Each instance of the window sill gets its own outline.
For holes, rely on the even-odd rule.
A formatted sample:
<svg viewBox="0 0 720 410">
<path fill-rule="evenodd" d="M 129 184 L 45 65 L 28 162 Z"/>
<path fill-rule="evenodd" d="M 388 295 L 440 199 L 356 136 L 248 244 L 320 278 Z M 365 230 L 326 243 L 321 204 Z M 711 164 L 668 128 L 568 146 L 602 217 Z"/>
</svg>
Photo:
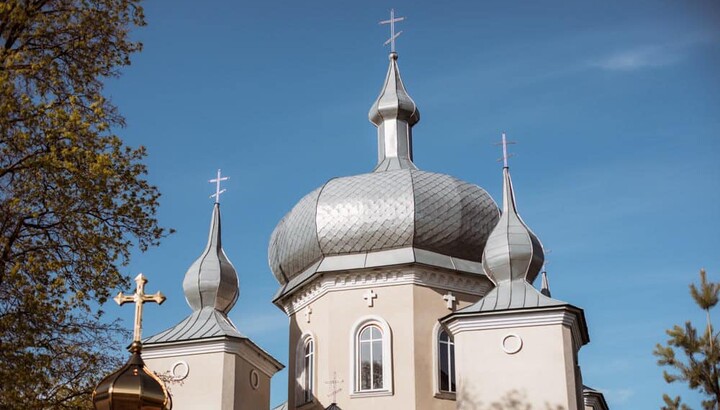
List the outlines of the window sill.
<svg viewBox="0 0 720 410">
<path fill-rule="evenodd" d="M 456 393 L 454 392 L 436 392 L 434 395 L 435 398 L 445 400 L 456 400 Z"/>
<path fill-rule="evenodd" d="M 370 391 L 357 391 L 350 394 L 350 399 L 359 398 L 371 397 L 392 396 L 393 392 L 389 390 L 374 390 Z"/>
</svg>

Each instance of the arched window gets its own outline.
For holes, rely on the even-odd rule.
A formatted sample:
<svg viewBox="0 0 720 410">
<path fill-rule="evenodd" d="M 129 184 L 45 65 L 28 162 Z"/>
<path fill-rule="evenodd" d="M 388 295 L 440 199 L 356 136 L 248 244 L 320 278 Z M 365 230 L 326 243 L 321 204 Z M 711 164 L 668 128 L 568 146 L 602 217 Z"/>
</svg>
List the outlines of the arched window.
<svg viewBox="0 0 720 410">
<path fill-rule="evenodd" d="M 392 331 L 388 323 L 382 317 L 372 315 L 359 318 L 351 328 L 350 338 L 351 350 L 354 354 L 350 358 L 350 371 L 349 376 L 352 381 L 352 390 L 351 397 L 359 397 L 370 393 L 374 396 L 381 395 L 393 395 L 392 344 Z"/>
<path fill-rule="evenodd" d="M 375 325 L 368 325 L 361 330 L 359 334 L 358 374 L 359 386 L 359 391 L 375 390 L 383 389 L 383 334 L 381 329 Z"/>
<path fill-rule="evenodd" d="M 302 336 L 298 342 L 295 361 L 296 365 L 296 403 L 302 404 L 314 401 L 314 388 L 315 376 L 314 372 L 315 366 L 315 354 L 316 346 L 315 339 L 311 334 L 307 333 Z"/>
<path fill-rule="evenodd" d="M 438 370 L 438 388 L 440 392 L 448 392 L 452 393 L 456 392 L 455 367 L 455 354 L 454 341 L 445 330 L 441 330 L 438 334 L 437 346 Z"/>
<path fill-rule="evenodd" d="M 304 358 L 303 362 L 304 364 L 303 387 L 303 403 L 310 402 L 313 398 L 314 362 L 314 340 L 311 338 L 306 341 L 304 348 Z"/>
</svg>

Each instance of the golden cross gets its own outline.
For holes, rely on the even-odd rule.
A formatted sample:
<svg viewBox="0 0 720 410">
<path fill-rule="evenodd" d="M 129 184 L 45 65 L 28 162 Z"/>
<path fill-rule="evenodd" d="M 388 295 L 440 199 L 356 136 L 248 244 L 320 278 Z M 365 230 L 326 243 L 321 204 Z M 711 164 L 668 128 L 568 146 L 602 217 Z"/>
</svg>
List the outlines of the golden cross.
<svg viewBox="0 0 720 410">
<path fill-rule="evenodd" d="M 121 292 L 113 299 L 121 306 L 126 303 L 131 302 L 135 303 L 134 335 L 133 340 L 135 342 L 141 342 L 142 322 L 143 304 L 147 302 L 154 302 L 160 305 L 165 301 L 166 297 L 160 292 L 150 295 L 145 294 L 144 287 L 148 281 L 144 275 L 141 273 L 135 278 L 136 286 L 136 290 L 134 294 L 130 295 L 125 295 Z"/>
</svg>

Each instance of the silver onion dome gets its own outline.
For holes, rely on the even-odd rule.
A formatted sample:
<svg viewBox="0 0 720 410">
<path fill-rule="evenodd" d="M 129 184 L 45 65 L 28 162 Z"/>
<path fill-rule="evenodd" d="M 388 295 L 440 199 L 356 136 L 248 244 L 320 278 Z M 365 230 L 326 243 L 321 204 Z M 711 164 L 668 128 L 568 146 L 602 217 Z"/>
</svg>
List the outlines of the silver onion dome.
<svg viewBox="0 0 720 410">
<path fill-rule="evenodd" d="M 234 305 L 239 295 L 239 288 L 237 272 L 228 258 L 222 248 L 221 235 L 220 205 L 215 203 L 211 220 L 208 242 L 200 257 L 192 264 L 186 273 L 183 282 L 183 289 L 188 303 L 195 312 L 205 308 L 211 308 L 227 314 Z"/>
<path fill-rule="evenodd" d="M 517 211 L 514 192 L 509 170 L 506 165 L 503 169 L 503 210 L 501 218 L 488 238 L 483 254 L 483 270 L 497 285 L 476 303 L 456 312 L 456 314 L 464 314 L 523 308 L 557 306 L 566 303 L 550 297 L 549 290 L 541 292 L 532 286 L 544 263 L 544 253 L 540 241 L 521 219 Z M 547 288 L 546 282 L 543 287 Z"/>
<path fill-rule="evenodd" d="M 372 173 L 332 179 L 303 198 L 279 223 L 272 234 L 269 247 L 269 263 L 275 277 L 283 285 L 294 287 L 324 268 L 323 263 L 336 256 L 346 256 L 345 260 L 333 262 L 333 269 L 389 265 L 406 259 L 386 256 L 390 250 L 410 250 L 415 261 L 423 250 L 437 260 L 455 267 L 474 265 L 464 271 L 482 273 L 479 263 L 486 240 L 498 221 L 499 211 L 495 202 L 482 188 L 447 175 L 418 170 L 412 161 L 412 128 L 419 120 L 419 110 L 405 89 L 399 73 L 396 53 L 391 53 L 388 71 L 382 90 L 369 112 L 369 119 L 378 129 L 378 164 Z M 376 258 L 370 264 L 371 254 L 385 256 Z"/>
<path fill-rule="evenodd" d="M 503 211 L 500 220 L 488 239 L 483 256 L 483 267 L 488 276 L 497 283 L 522 280 L 532 284 L 542 268 L 544 261 L 544 254 L 542 246 L 535 234 L 526 226 L 517 212 L 513 187 L 508 167 L 503 167 Z"/>
</svg>

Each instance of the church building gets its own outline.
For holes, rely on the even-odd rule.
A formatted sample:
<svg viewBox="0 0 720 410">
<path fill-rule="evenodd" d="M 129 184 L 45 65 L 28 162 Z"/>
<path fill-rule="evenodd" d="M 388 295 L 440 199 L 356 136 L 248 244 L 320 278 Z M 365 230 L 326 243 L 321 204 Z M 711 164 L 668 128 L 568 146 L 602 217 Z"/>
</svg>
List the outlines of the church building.
<svg viewBox="0 0 720 410">
<path fill-rule="evenodd" d="M 271 302 L 287 314 L 289 346 L 287 402 L 278 408 L 293 410 L 366 409 L 443 410 L 522 409 L 607 410 L 603 394 L 585 386 L 577 354 L 590 341 L 583 309 L 552 297 L 543 268 L 543 244 L 519 216 L 503 134 L 504 165 L 496 177 L 504 189 L 500 205 L 483 188 L 451 176 L 419 169 L 413 162 L 413 127 L 420 119 L 418 107 L 404 87 L 394 46 L 384 84 L 369 112 L 369 120 L 377 129 L 378 156 L 375 168 L 369 173 L 331 179 L 299 200 L 279 222 L 271 236 L 268 253 L 270 268 L 280 287 Z M 226 316 L 238 298 L 238 277 L 222 246 L 220 205 L 213 205 L 208 245 L 186 273 L 183 288 L 192 312 L 178 324 L 142 342 L 142 356 L 148 368 L 158 374 L 168 374 L 181 383 L 171 385 L 173 410 L 207 409 L 266 410 L 270 409 L 270 379 L 285 366 L 241 333 Z M 540 276 L 540 290 L 533 285 Z"/>
</svg>

